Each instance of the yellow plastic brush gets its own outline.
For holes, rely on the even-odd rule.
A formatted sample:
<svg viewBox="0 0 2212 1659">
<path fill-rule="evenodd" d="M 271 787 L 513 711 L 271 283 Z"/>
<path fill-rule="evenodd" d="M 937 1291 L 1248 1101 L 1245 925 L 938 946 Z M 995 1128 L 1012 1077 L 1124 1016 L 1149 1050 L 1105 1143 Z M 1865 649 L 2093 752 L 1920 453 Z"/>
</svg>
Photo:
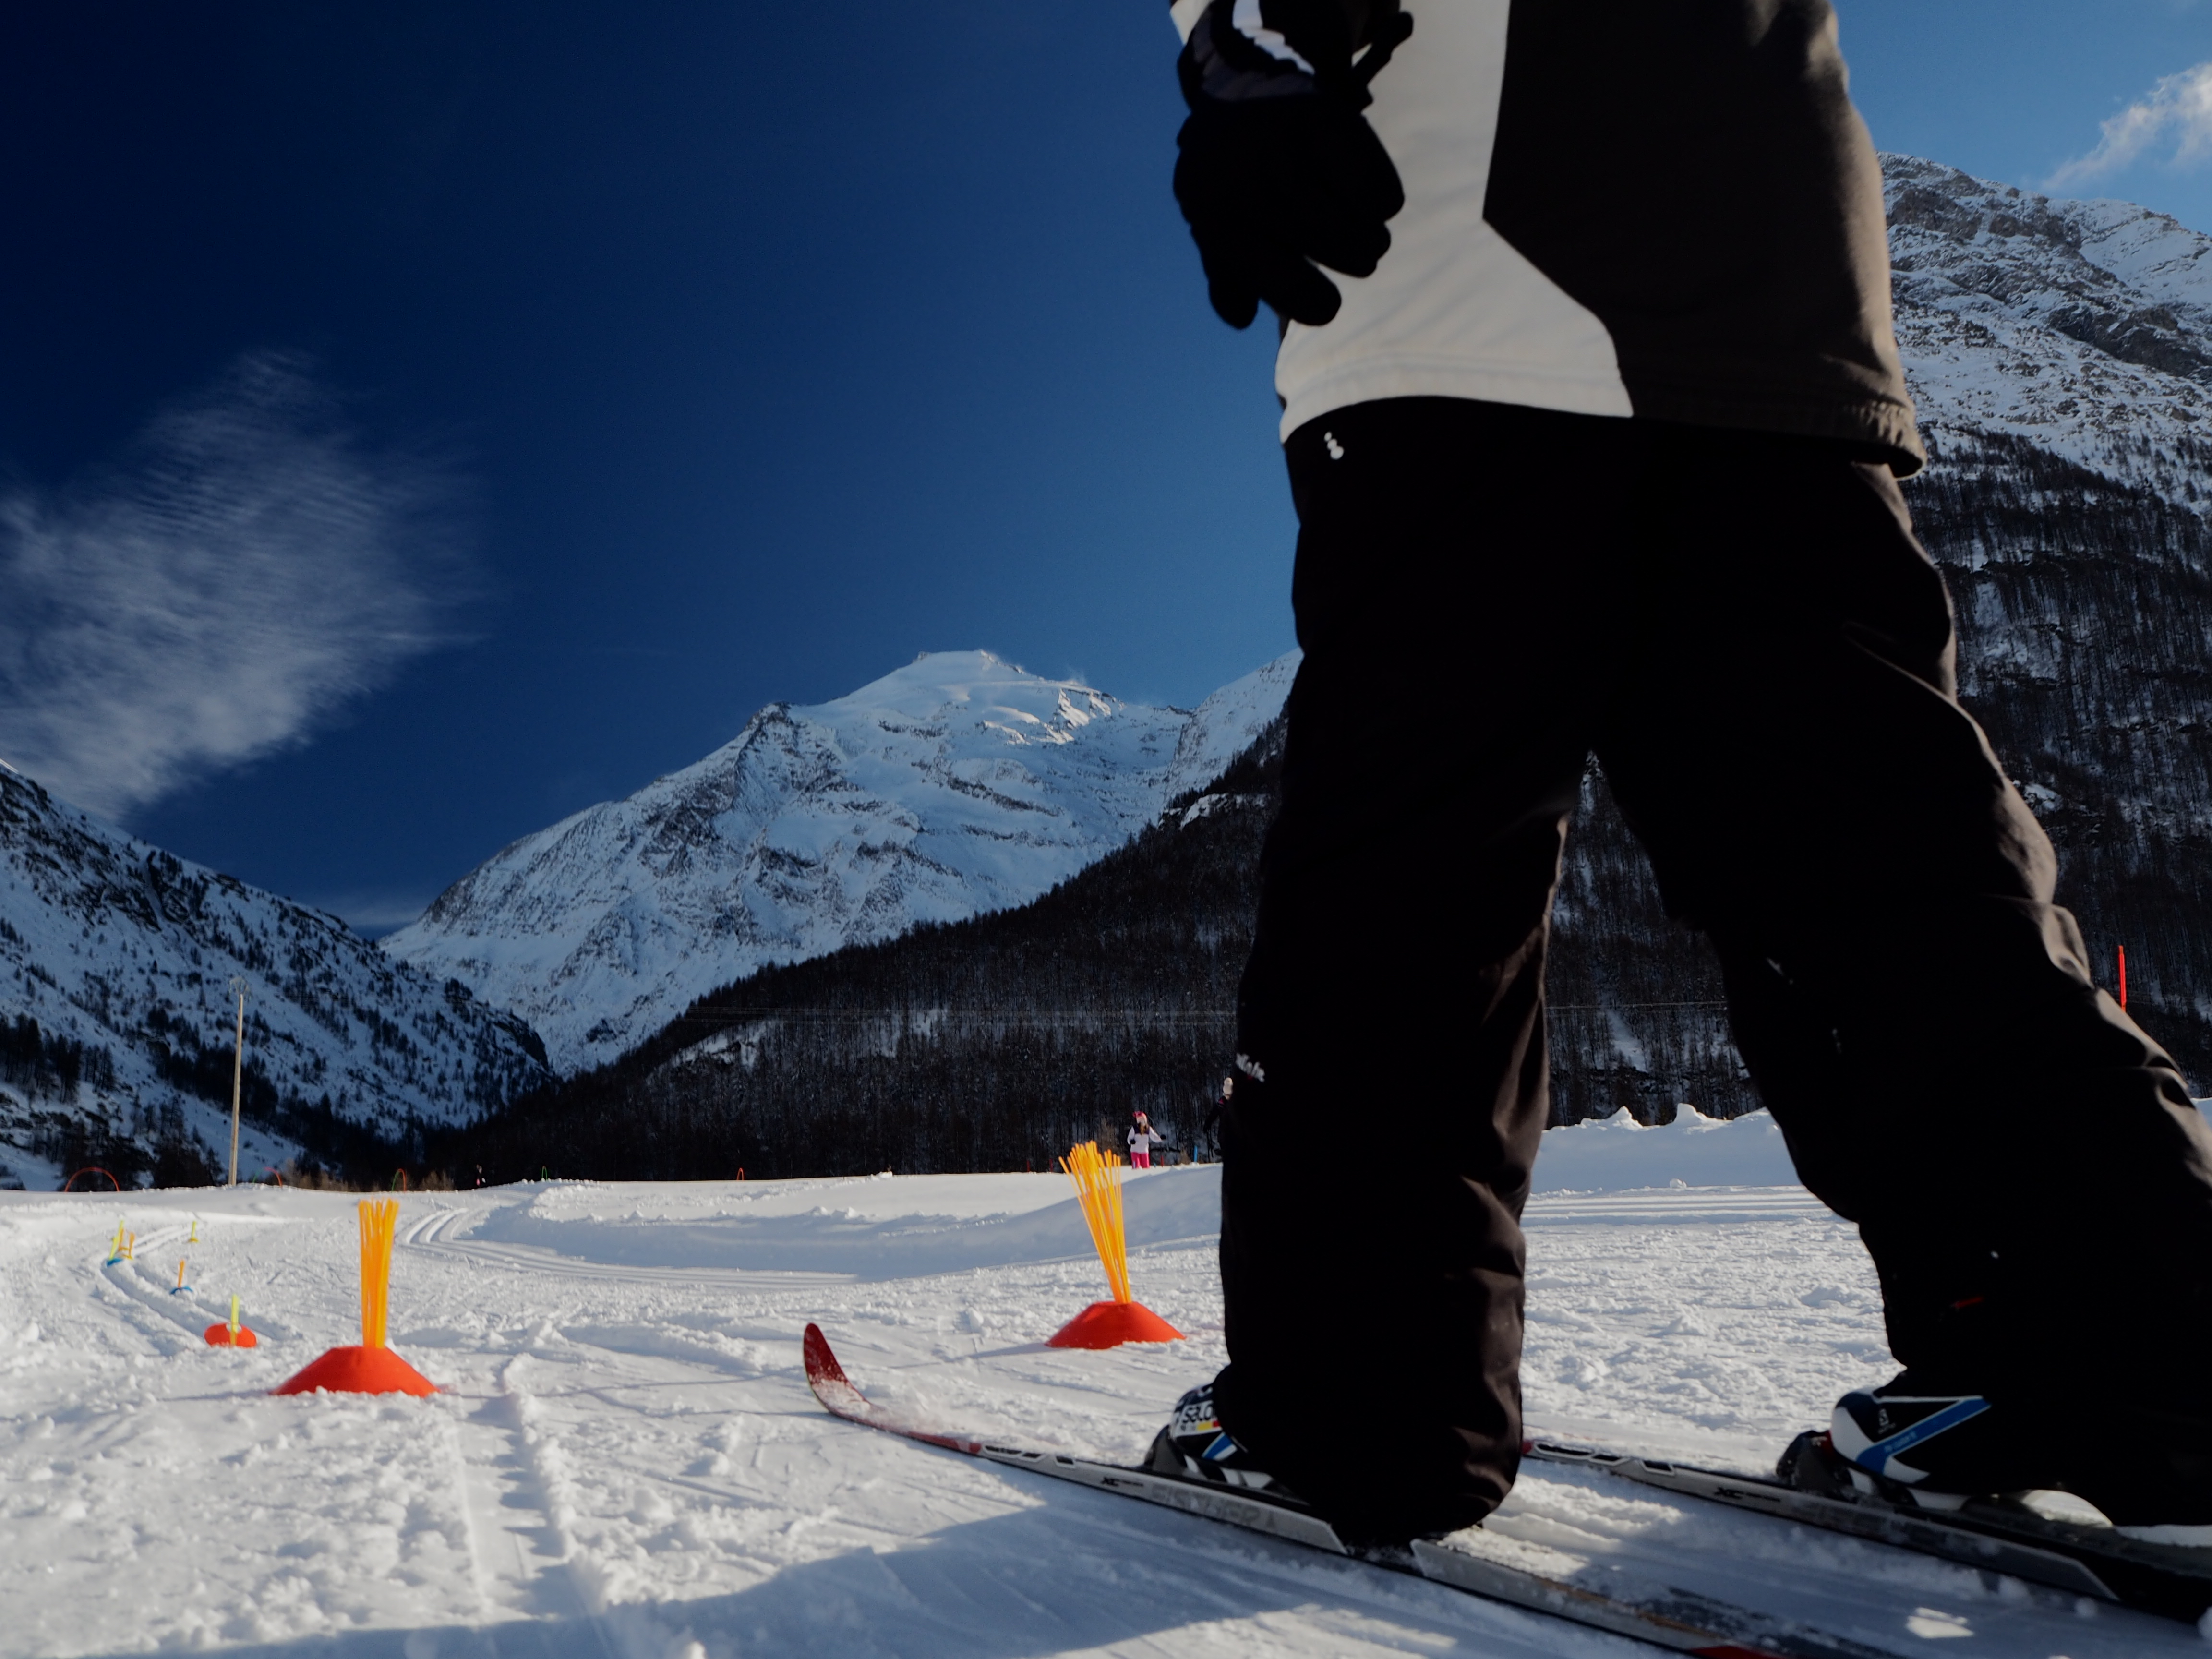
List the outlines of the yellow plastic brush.
<svg viewBox="0 0 2212 1659">
<path fill-rule="evenodd" d="M 386 1346 L 386 1319 L 394 1230 L 399 1206 L 398 1200 L 362 1200 L 359 1205 L 363 1346 L 380 1349 Z"/>
<path fill-rule="evenodd" d="M 1127 1274 L 1124 1226 L 1118 1176 L 1120 1159 L 1110 1152 L 1102 1155 L 1094 1141 L 1075 1146 L 1060 1164 L 1075 1188 L 1079 1201 L 1116 1302 L 1126 1304 L 1133 1301 Z"/>
</svg>

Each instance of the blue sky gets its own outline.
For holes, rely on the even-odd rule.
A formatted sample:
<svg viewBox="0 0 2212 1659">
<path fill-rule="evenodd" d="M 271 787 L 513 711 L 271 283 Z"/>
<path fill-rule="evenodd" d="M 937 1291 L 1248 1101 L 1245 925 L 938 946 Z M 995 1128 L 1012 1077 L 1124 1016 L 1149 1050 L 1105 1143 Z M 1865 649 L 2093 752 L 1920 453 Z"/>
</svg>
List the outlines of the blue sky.
<svg viewBox="0 0 2212 1659">
<path fill-rule="evenodd" d="M 1124 697 L 1187 703 L 1288 647 L 1291 525 L 1275 445 L 1266 330 L 1236 336 L 1212 319 L 1166 184 L 1178 113 L 1165 6 L 975 0 L 961 7 L 349 3 L 169 7 L 47 0 L 0 18 L 0 212 L 11 241 L 0 269 L 0 754 L 161 845 L 382 929 L 507 841 L 698 758 L 769 701 L 832 698 L 929 649 L 990 648 L 1037 672 L 1079 675 Z M 1876 141 L 2012 183 L 2139 199 L 2212 231 L 2212 7 L 2167 0 L 1844 0 L 1844 40 Z"/>
</svg>

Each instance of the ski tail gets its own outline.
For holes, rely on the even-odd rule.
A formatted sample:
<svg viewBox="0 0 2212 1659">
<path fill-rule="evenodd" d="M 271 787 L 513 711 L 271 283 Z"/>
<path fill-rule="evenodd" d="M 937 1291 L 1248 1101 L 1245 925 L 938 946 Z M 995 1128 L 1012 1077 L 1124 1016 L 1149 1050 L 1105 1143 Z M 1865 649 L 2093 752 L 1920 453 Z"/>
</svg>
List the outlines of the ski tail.
<svg viewBox="0 0 2212 1659">
<path fill-rule="evenodd" d="M 1958 1510 L 1923 1509 L 1856 1491 L 1850 1481 L 1826 1478 L 1849 1467 L 1808 1431 L 1784 1455 L 1785 1478 L 1747 1474 L 1564 1443 L 1533 1439 L 1523 1446 L 1523 1456 L 1532 1461 L 1595 1468 L 1639 1484 L 1939 1558 L 2159 1616 L 2195 1624 L 2212 1610 L 2212 1551 L 2145 1544 L 2114 1535 L 2111 1528 L 2081 1526 L 1999 1501 L 1969 1500 Z"/>
</svg>

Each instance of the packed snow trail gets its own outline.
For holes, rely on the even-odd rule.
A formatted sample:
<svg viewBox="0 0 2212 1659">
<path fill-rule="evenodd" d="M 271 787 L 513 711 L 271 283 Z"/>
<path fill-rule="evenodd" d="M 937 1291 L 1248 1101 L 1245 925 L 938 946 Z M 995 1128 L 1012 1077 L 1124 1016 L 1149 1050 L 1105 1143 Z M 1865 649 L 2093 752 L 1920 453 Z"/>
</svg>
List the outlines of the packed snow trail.
<svg viewBox="0 0 2212 1659">
<path fill-rule="evenodd" d="M 430 1399 L 269 1398 L 264 1392 L 331 1344 L 359 1340 L 355 1210 L 347 1195 L 256 1188 L 110 1196 L 0 1194 L 0 1659 L 206 1648 L 260 1655 L 671 1659 L 777 1653 L 951 1655 L 1450 1653 L 1595 1659 L 1650 1650 L 1207 1522 L 902 1445 L 822 1414 L 801 1372 L 800 1331 L 818 1321 L 878 1401 L 1092 1457 L 1136 1459 L 1176 1395 L 1224 1359 L 1213 1252 L 1218 1171 L 1155 1170 L 1126 1187 L 1136 1292 L 1192 1340 L 1098 1354 L 1044 1348 L 1042 1340 L 1102 1292 L 1103 1277 L 1066 1184 L 1055 1174 L 616 1186 L 561 1183 L 404 1197 L 391 1291 L 392 1345 L 447 1391 Z M 1540 1196 L 1531 1206 L 1529 1405 L 1540 1430 L 1753 1468 L 1846 1389 L 1887 1375 L 1874 1282 L 1853 1235 L 1796 1189 L 1692 1187 Z M 1660 1552 L 1691 1528 L 1743 1559 L 1742 1577 L 1807 1613 L 1858 1607 L 1853 1637 L 1904 1652 L 2090 1659 L 2203 1650 L 2187 1627 L 2068 1603 L 1900 1553 L 1674 1508 L 1571 1471 L 1526 1479 L 1516 1500 L 1532 1538 Z M 262 1347 L 218 1352 L 198 1339 L 236 1292 Z M 102 1266 L 119 1219 L 138 1234 L 133 1261 Z M 1388 1406 L 1381 1378 L 1375 1401 L 1346 1403 L 1343 1432 Z M 1364 1341 L 1347 1309 L 1316 1340 Z M 169 1295 L 182 1254 L 193 1293 Z M 1697 1158 L 1662 1178 L 1697 1179 Z"/>
</svg>

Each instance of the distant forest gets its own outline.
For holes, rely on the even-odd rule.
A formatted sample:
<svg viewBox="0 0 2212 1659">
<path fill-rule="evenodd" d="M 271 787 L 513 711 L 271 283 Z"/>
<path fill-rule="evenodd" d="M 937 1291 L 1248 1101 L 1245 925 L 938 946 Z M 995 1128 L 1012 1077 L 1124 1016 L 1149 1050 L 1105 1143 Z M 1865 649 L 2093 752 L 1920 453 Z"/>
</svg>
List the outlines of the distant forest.
<svg viewBox="0 0 2212 1659">
<path fill-rule="evenodd" d="M 1258 851 L 1273 809 L 1282 735 L 1279 721 L 1212 789 L 1032 904 L 763 972 L 702 999 L 669 1028 L 621 1060 L 541 1091 L 425 1149 L 463 1180 L 559 1174 L 624 1179 L 1042 1168 L 1077 1140 L 1118 1141 L 1133 1109 L 1146 1109 L 1183 1150 L 1209 1154 L 1209 1109 L 1232 1055 L 1234 989 L 1249 944 Z M 1946 570 L 1960 614 L 1963 693 L 2061 848 L 2062 896 L 2081 921 L 2096 964 L 2130 947 L 2132 1011 L 2212 1089 L 2212 1012 L 2194 988 L 2212 983 L 2212 541 L 2203 521 L 2148 492 L 2114 485 L 2017 441 L 1951 440 L 1909 492 L 1923 538 Z M 1629 1110 L 1644 1121 L 1668 1121 L 1680 1103 L 1729 1117 L 1759 1104 L 1729 1039 L 1717 969 L 1699 941 L 1666 918 L 1650 870 L 1592 766 L 1563 871 L 1550 987 L 1555 1122 Z"/>
</svg>

